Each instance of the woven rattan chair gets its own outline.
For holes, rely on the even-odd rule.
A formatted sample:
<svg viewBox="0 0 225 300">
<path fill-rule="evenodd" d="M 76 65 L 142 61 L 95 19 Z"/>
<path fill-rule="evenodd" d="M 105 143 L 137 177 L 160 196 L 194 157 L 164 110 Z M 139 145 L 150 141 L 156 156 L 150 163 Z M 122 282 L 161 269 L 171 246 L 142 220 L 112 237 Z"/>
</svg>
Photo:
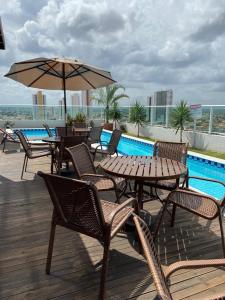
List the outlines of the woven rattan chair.
<svg viewBox="0 0 225 300">
<path fill-rule="evenodd" d="M 155 231 L 155 236 L 157 235 L 161 222 L 163 216 L 165 211 L 170 204 L 173 204 L 173 211 L 172 215 L 171 226 L 174 225 L 176 209 L 177 206 L 190 212 L 203 218 L 208 220 L 212 220 L 218 218 L 220 227 L 222 247 L 224 256 L 225 258 L 225 245 L 223 225 L 223 215 L 225 208 L 225 194 L 221 201 L 215 199 L 205 194 L 200 193 L 184 187 L 186 181 L 192 179 L 204 181 L 209 182 L 213 182 L 224 187 L 225 187 L 225 183 L 211 179 L 195 177 L 187 177 L 184 182 L 182 187 L 177 189 L 173 191 L 168 195 L 167 199 L 165 199 L 163 208 L 158 219 L 157 225 Z"/>
<path fill-rule="evenodd" d="M 0 131 L 2 135 L 1 145 L 3 145 L 2 151 L 5 152 L 6 145 L 7 143 L 11 143 L 16 145 L 20 144 L 20 142 L 15 134 L 16 133 L 9 133 L 4 130 L 0 128 Z M 17 148 L 20 147 L 19 145 Z"/>
<path fill-rule="evenodd" d="M 31 144 L 28 143 L 27 139 L 24 134 L 20 130 L 16 130 L 15 133 L 18 137 L 20 142 L 21 143 L 25 153 L 23 165 L 21 175 L 21 180 L 23 177 L 24 171 L 26 172 L 27 169 L 28 159 L 34 159 L 51 155 L 51 173 L 53 173 L 53 158 L 51 148 L 40 150 L 35 149 L 35 152 L 34 150 L 31 145 Z"/>
<path fill-rule="evenodd" d="M 187 155 L 188 144 L 184 143 L 171 142 L 157 141 L 154 145 L 153 157 L 154 156 L 161 157 L 170 159 L 175 160 L 182 163 L 186 165 Z M 157 199 L 161 201 L 162 201 L 156 189 L 160 189 L 164 190 L 171 191 L 177 188 L 181 182 L 181 180 L 179 179 L 172 179 L 170 180 L 148 181 L 144 181 L 144 187 L 146 187 L 147 186 L 151 188 L 150 195 L 149 199 L 148 197 L 144 199 L 143 198 L 143 203 L 153 200 Z M 153 187 L 155 190 L 156 197 L 152 196 L 154 194 L 153 191 Z"/>
<path fill-rule="evenodd" d="M 62 136 L 73 136 L 73 132 L 72 127 L 56 127 L 56 135 L 61 137 Z"/>
<path fill-rule="evenodd" d="M 82 144 L 69 148 L 67 148 L 68 153 L 70 154 L 70 158 L 73 164 L 75 171 L 75 173 L 79 179 L 92 182 L 99 191 L 105 191 L 114 190 L 116 197 L 116 202 L 119 202 L 119 200 L 126 188 L 126 183 L 125 179 L 117 177 L 113 177 L 105 174 L 97 174 L 91 154 L 86 144 L 82 143 Z M 118 187 L 121 186 L 121 189 Z"/>
<path fill-rule="evenodd" d="M 108 261 L 110 245 L 111 240 L 121 228 L 132 213 L 134 209 L 128 206 L 136 203 L 135 199 L 129 199 L 120 205 L 99 199 L 97 190 L 93 184 L 82 181 L 55 175 L 45 174 L 40 172 L 37 174 L 44 178 L 52 201 L 54 206 L 54 210 L 52 218 L 51 229 L 46 268 L 46 273 L 49 274 L 50 272 L 56 224 L 86 235 L 94 238 L 101 242 L 104 248 L 103 261 L 101 274 L 100 293 L 99 299 L 104 299 L 105 283 L 108 265 Z"/>
<path fill-rule="evenodd" d="M 110 155 L 110 156 L 115 154 L 118 155 L 117 149 L 118 143 L 119 145 L 120 138 L 122 134 L 122 131 L 117 129 L 114 129 L 113 131 L 109 142 L 103 141 L 102 140 L 98 146 L 94 149 L 93 148 L 92 152 L 94 156 L 94 160 L 97 153 L 104 155 Z"/>
<path fill-rule="evenodd" d="M 101 136 L 103 127 L 101 126 L 96 126 L 98 127 L 93 127 L 91 128 L 88 140 L 88 145 L 92 146 L 91 145 L 91 144 L 96 143 L 100 143 L 101 141 Z"/>
<path fill-rule="evenodd" d="M 172 264 L 167 267 L 162 267 L 150 232 L 146 224 L 139 217 L 135 216 L 134 221 L 142 248 L 143 248 L 143 253 L 147 261 L 149 269 L 152 275 L 156 288 L 158 294 L 155 299 L 162 300 L 174 300 L 170 292 L 168 284 L 168 280 L 173 273 L 181 269 L 191 269 L 216 267 L 220 267 L 225 266 L 225 259 L 201 260 L 180 261 Z M 207 298 L 207 300 L 225 299 L 225 290 L 221 295 L 217 295 L 214 297 Z M 203 300 L 203 298 L 200 299 Z"/>
<path fill-rule="evenodd" d="M 61 172 L 62 163 L 66 163 L 68 169 L 69 163 L 71 161 L 71 157 L 70 156 L 66 150 L 66 148 L 72 147 L 76 145 L 78 145 L 84 142 L 86 143 L 87 139 L 87 137 L 85 136 L 61 136 L 61 139 L 59 149 L 58 148 L 55 152 L 55 156 L 57 168 L 57 173 L 60 174 Z"/>
<path fill-rule="evenodd" d="M 44 123 L 43 126 L 46 130 L 48 134 L 49 137 L 53 137 L 53 134 L 51 130 L 50 129 L 48 124 Z"/>
</svg>

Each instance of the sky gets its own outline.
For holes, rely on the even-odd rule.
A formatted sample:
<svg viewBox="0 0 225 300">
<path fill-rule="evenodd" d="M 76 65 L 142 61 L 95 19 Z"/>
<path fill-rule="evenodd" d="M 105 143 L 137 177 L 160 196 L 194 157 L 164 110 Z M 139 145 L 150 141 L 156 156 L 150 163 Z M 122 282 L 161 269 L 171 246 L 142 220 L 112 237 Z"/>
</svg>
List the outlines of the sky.
<svg viewBox="0 0 225 300">
<path fill-rule="evenodd" d="M 139 100 L 145 103 L 148 96 L 152 96 L 155 91 L 173 89 L 175 103 L 183 99 L 190 103 L 215 104 L 225 104 L 225 0 L 108 0 L 35 0 L 0 0 L 0 15 L 2 19 L 6 45 L 6 51 L 0 51 L 0 104 L 32 104 L 32 95 L 37 91 L 4 77 L 11 65 L 15 62 L 38 57 L 61 57 L 76 58 L 109 71 L 117 82 L 125 87 L 131 102 Z M 56 103 L 63 95 L 61 91 L 46 91 L 47 104 Z"/>
</svg>

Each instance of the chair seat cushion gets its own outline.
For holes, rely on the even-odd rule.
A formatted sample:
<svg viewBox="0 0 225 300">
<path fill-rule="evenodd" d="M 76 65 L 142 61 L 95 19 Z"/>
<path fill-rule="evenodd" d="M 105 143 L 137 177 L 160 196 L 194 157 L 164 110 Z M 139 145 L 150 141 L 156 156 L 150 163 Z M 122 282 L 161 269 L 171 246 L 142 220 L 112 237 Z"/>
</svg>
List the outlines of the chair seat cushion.
<svg viewBox="0 0 225 300">
<path fill-rule="evenodd" d="M 114 185 L 112 181 L 113 180 L 111 180 L 107 178 L 97 177 L 85 175 L 86 176 L 82 176 L 82 180 L 83 179 L 87 181 L 91 181 L 99 191 L 103 191 L 107 190 L 114 189 Z M 125 183 L 125 179 L 123 178 L 116 177 L 112 177 L 115 181 L 117 185 L 123 185 L 121 184 Z"/>
<path fill-rule="evenodd" d="M 206 196 L 188 189 L 182 190 L 183 189 L 179 189 L 175 191 L 177 192 L 171 194 L 169 198 L 170 202 L 174 203 L 180 207 L 188 210 L 194 213 L 201 215 L 201 216 L 209 219 L 213 219 L 216 215 L 218 212 L 218 208 L 215 202 L 209 198 L 206 197 Z"/>
<path fill-rule="evenodd" d="M 131 207 L 124 207 L 115 217 L 112 224 L 112 234 L 110 235 L 114 235 L 115 232 L 118 231 L 118 227 L 121 227 L 128 218 L 132 213 L 134 209 Z M 118 204 L 103 200 L 101 200 L 103 214 L 104 216 L 105 221 L 108 225 L 111 221 L 111 213 L 121 205 Z"/>
</svg>

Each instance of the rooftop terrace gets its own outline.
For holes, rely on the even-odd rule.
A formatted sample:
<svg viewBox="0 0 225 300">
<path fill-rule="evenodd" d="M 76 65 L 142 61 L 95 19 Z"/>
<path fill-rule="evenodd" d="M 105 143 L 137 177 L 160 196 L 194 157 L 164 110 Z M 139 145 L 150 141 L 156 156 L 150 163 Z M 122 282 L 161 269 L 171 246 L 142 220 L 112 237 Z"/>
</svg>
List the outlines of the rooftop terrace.
<svg viewBox="0 0 225 300">
<path fill-rule="evenodd" d="M 102 246 L 95 240 L 87 237 L 58 227 L 53 255 L 52 271 L 51 275 L 45 275 L 45 266 L 52 208 L 49 197 L 43 182 L 35 174 L 38 170 L 49 171 L 51 159 L 45 158 L 29 161 L 28 170 L 23 181 L 19 180 L 23 159 L 23 153 L 11 153 L 0 153 L 0 167 L 1 171 L 0 182 L 1 195 L 0 200 L 0 241 L 0 299 L 97 299 L 99 280 L 100 275 L 99 264 L 102 258 Z M 222 258 L 221 240 L 217 221 L 208 222 L 184 211 L 178 210 L 175 228 L 170 228 L 168 219 L 162 227 L 157 242 L 157 248 L 163 263 L 168 264 L 181 259 Z M 137 253 L 131 233 L 128 237 L 122 233 L 112 240 L 109 272 L 107 278 L 106 299 L 153 299 L 155 294 L 155 288 L 153 284 L 146 264 L 142 256 Z M 198 270 L 181 270 L 173 275 L 171 281 L 173 295 L 175 299 L 200 299 L 211 294 L 216 291 L 220 292 L 225 290 L 225 273 L 223 268 L 216 269 L 210 268 Z M 153 215 L 157 214 L 160 205 L 156 202 L 144 205 Z M 111 194 L 107 194 L 107 200 L 111 198 Z"/>
</svg>

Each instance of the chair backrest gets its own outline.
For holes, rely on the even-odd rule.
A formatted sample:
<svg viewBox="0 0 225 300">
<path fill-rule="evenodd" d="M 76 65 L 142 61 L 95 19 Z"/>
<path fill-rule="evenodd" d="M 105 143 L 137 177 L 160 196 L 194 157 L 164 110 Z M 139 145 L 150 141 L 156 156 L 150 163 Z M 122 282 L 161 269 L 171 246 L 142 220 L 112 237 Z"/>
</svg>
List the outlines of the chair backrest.
<svg viewBox="0 0 225 300">
<path fill-rule="evenodd" d="M 101 240 L 104 236 L 105 232 L 105 222 L 101 206 L 96 188 L 91 183 L 55 175 L 38 172 L 38 175 L 42 177 L 45 181 L 47 187 L 54 207 L 54 213 L 58 224 L 72 229 L 76 231 Z"/>
<path fill-rule="evenodd" d="M 44 123 L 43 126 L 46 130 L 48 134 L 49 137 L 53 137 L 53 135 L 50 129 L 48 124 Z"/>
<path fill-rule="evenodd" d="M 56 127 L 56 135 L 59 136 L 73 136 L 73 132 L 72 127 Z"/>
<path fill-rule="evenodd" d="M 111 136 L 109 143 L 109 145 L 107 149 L 110 155 L 113 155 L 116 151 L 117 153 L 117 147 L 119 143 L 121 135 L 122 135 L 122 131 L 117 129 L 114 129 Z"/>
<path fill-rule="evenodd" d="M 96 174 L 96 170 L 94 164 L 89 150 L 86 144 L 82 143 L 82 144 L 72 147 L 66 149 L 71 157 L 71 160 L 73 164 L 75 171 L 79 178 L 84 174 Z"/>
<path fill-rule="evenodd" d="M 184 143 L 171 142 L 157 141 L 154 145 L 154 151 L 153 155 L 155 156 L 167 158 L 178 161 L 186 165 L 187 155 L 188 144 Z"/>
<path fill-rule="evenodd" d="M 32 155 L 32 151 L 31 146 L 30 146 L 26 137 L 21 130 L 16 130 L 15 133 L 18 137 L 21 143 L 24 150 L 28 157 L 30 157 Z"/>
<path fill-rule="evenodd" d="M 4 129 L 0 128 L 0 131 L 3 135 L 3 139 L 6 139 L 12 142 L 18 143 L 19 141 L 14 137 L 15 133 L 14 131 L 13 134 L 11 134 L 5 131 Z"/>
<path fill-rule="evenodd" d="M 156 249 L 154 243 L 152 236 L 145 222 L 137 216 L 134 216 L 134 221 L 138 234 L 144 253 L 146 259 L 156 287 L 158 294 L 158 299 L 167 300 L 172 300 L 172 297 L 167 284 L 161 265 Z"/>
<path fill-rule="evenodd" d="M 101 126 L 97 126 L 99 127 L 93 127 L 91 128 L 89 136 L 91 141 L 95 142 L 99 142 L 100 140 L 103 127 Z"/>
<path fill-rule="evenodd" d="M 69 156 L 67 150 L 66 152 L 66 148 L 69 148 L 82 143 L 86 143 L 87 139 L 87 137 L 85 136 L 61 136 L 61 139 L 59 149 L 59 157 L 61 160 L 65 159 L 69 159 Z"/>
</svg>

